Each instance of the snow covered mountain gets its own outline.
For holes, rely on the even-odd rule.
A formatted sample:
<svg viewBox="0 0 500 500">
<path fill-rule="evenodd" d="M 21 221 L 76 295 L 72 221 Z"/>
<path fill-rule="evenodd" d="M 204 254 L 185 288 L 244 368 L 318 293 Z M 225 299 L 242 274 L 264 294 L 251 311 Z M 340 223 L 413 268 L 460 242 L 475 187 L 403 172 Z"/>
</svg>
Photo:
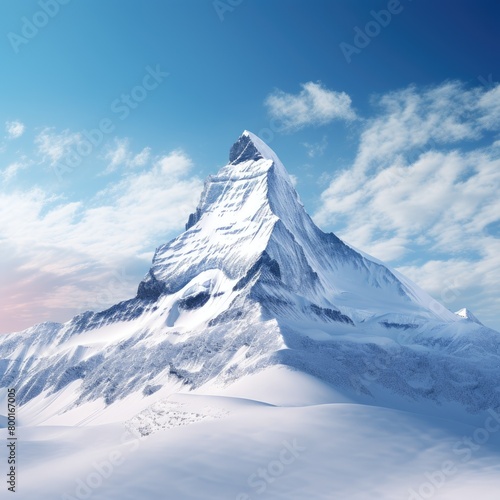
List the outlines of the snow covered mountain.
<svg viewBox="0 0 500 500">
<path fill-rule="evenodd" d="M 456 315 L 463 319 L 469 320 L 481 325 L 483 325 L 482 324 L 476 316 L 470 311 L 466 308 L 463 308 L 458 311 L 455 312 Z"/>
<path fill-rule="evenodd" d="M 217 500 L 222 498 L 307 499 L 391 500 L 433 498 L 442 500 L 480 498 L 494 500 L 500 487 L 500 334 L 483 326 L 467 311 L 452 313 L 396 271 L 317 228 L 303 208 L 286 171 L 274 152 L 253 134 L 245 131 L 231 149 L 229 163 L 206 181 L 199 205 L 180 236 L 157 249 L 149 272 L 139 285 L 136 297 L 101 312 L 86 312 L 63 324 L 47 323 L 0 337 L 0 440 L 8 440 L 5 416 L 7 386 L 17 390 L 20 465 L 19 498 L 23 500 L 134 499 Z"/>
<path fill-rule="evenodd" d="M 228 164 L 206 180 L 200 202 L 181 235 L 156 250 L 150 271 L 138 287 L 137 296 L 101 312 L 85 312 L 64 324 L 44 323 L 0 338 L 0 387 L 17 387 L 19 403 L 33 409 L 36 422 L 54 422 L 64 413 L 73 422 L 134 418 L 138 412 L 169 394 L 194 391 L 200 394 L 229 391 L 244 379 L 278 367 L 315 377 L 349 400 L 392 406 L 397 399 L 405 408 L 425 402 L 435 407 L 449 401 L 471 413 L 500 405 L 500 395 L 496 387 L 500 372 L 500 334 L 475 322 L 461 320 L 416 285 L 370 256 L 360 253 L 330 233 L 323 233 L 306 213 L 286 171 L 276 154 L 257 137 L 246 130 L 232 147 Z"/>
</svg>

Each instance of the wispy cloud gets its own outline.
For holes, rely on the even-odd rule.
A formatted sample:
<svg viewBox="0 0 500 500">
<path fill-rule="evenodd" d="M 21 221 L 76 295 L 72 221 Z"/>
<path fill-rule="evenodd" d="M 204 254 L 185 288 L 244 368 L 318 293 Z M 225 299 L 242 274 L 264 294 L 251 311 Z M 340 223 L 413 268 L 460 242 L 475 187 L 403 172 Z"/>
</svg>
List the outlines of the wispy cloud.
<svg viewBox="0 0 500 500">
<path fill-rule="evenodd" d="M 290 94 L 278 89 L 266 98 L 265 103 L 272 118 L 283 121 L 283 129 L 294 130 L 313 125 L 323 125 L 336 120 L 352 120 L 357 117 L 351 106 L 351 98 L 344 92 L 339 92 L 325 88 L 321 83 L 308 82 L 301 85 L 302 89 L 298 94 Z"/>
<path fill-rule="evenodd" d="M 16 139 L 22 136 L 25 131 L 25 125 L 21 122 L 17 120 L 15 121 L 10 121 L 6 122 L 5 127 L 5 129 L 7 133 L 7 138 L 13 140 L 11 139 Z"/>
<path fill-rule="evenodd" d="M 69 201 L 38 188 L 5 192 L 0 199 L 0 231 L 3 241 L 0 251 L 0 267 L 5 278 L 0 284 L 0 294 L 3 298 L 0 307 L 0 313 L 6 330 L 15 307 L 16 318 L 23 318 L 26 327 L 42 318 L 51 319 L 72 316 L 84 302 L 90 307 L 103 308 L 134 294 L 137 284 L 147 269 L 154 248 L 168 239 L 174 230 L 179 230 L 196 205 L 202 186 L 201 179 L 189 175 L 193 164 L 187 153 L 178 150 L 157 158 L 153 164 L 125 172 L 117 183 L 115 180 L 89 200 Z M 125 280 L 113 279 L 118 270 L 130 278 Z M 99 298 L 96 290 L 112 290 L 111 294 Z M 53 154 L 54 160 L 60 156 Z"/>
<path fill-rule="evenodd" d="M 35 143 L 37 147 L 38 154 L 41 155 L 43 160 L 48 162 L 53 165 L 60 161 L 70 152 L 71 148 L 80 144 L 83 139 L 80 133 L 73 133 L 68 130 L 64 130 L 61 132 L 56 132 L 53 127 L 47 127 L 38 133 L 35 139 Z"/>
<path fill-rule="evenodd" d="M 26 161 L 17 161 L 10 164 L 4 169 L 0 171 L 0 175 L 4 182 L 8 182 L 15 178 L 19 172 L 27 168 L 30 164 Z"/>
<path fill-rule="evenodd" d="M 318 142 L 312 143 L 305 142 L 303 144 L 307 151 L 308 156 L 311 158 L 318 157 L 323 155 L 328 145 L 327 137 L 323 136 L 322 140 Z"/>
<path fill-rule="evenodd" d="M 378 109 L 375 118 L 369 120 L 362 134 L 359 150 L 354 166 L 355 170 L 362 171 L 380 166 L 384 167 L 398 155 L 415 156 L 433 147 L 448 147 L 463 141 L 472 141 L 480 138 L 485 131 L 498 129 L 500 121 L 497 101 L 500 101 L 500 93 L 497 86 L 489 90 L 482 87 L 466 89 L 462 83 L 454 81 L 421 90 L 414 86 L 374 98 Z"/>
<path fill-rule="evenodd" d="M 151 149 L 148 147 L 143 148 L 139 153 L 133 154 L 130 149 L 130 141 L 127 139 L 115 138 L 111 147 L 109 147 L 104 156 L 104 157 L 108 164 L 104 173 L 108 174 L 117 170 L 121 165 L 127 168 L 142 167 L 147 163 L 150 157 Z"/>
<path fill-rule="evenodd" d="M 466 89 L 460 83 L 452 82 L 433 88 L 420 90 L 414 87 L 379 97 L 381 108 L 379 114 L 365 125 L 353 167 L 336 175 L 321 196 L 321 204 L 314 218 L 322 225 L 330 227 L 352 244 L 380 258 L 400 265 L 402 270 L 428 289 L 434 291 L 443 286 L 443 277 L 449 272 L 455 277 L 463 295 L 460 300 L 478 303 L 479 290 L 491 297 L 500 297 L 500 234 L 493 235 L 487 230 L 500 220 L 500 152 L 490 134 L 500 130 L 500 120 L 496 120 L 500 98 L 499 87 Z M 493 317 L 493 310 L 481 301 L 482 314 Z"/>
</svg>

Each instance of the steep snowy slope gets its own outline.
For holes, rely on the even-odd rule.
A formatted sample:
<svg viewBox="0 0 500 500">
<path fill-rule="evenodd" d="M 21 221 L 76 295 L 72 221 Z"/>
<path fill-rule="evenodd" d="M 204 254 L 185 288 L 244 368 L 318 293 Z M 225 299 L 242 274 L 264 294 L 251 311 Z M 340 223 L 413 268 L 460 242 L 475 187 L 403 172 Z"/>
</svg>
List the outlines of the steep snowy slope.
<svg viewBox="0 0 500 500">
<path fill-rule="evenodd" d="M 196 212 L 190 216 L 184 233 L 156 250 L 150 271 L 139 286 L 137 296 L 102 312 L 87 312 L 62 325 L 47 323 L 0 338 L 0 387 L 16 386 L 20 404 L 31 404 L 45 420 L 69 411 L 80 422 L 97 413 L 120 416 L 112 409 L 129 398 L 132 403 L 124 414 L 140 411 L 170 393 L 196 390 L 207 393 L 273 366 L 284 366 L 321 379 L 349 400 L 397 406 L 403 402 L 431 401 L 434 406 L 450 401 L 472 412 L 500 405 L 500 395 L 495 384 L 499 374 L 499 334 L 479 324 L 459 319 L 415 285 L 372 258 L 351 248 L 333 234 L 326 234 L 316 227 L 301 204 L 284 167 L 273 151 L 250 132 L 245 132 L 231 148 L 229 163 L 207 180 Z"/>
</svg>

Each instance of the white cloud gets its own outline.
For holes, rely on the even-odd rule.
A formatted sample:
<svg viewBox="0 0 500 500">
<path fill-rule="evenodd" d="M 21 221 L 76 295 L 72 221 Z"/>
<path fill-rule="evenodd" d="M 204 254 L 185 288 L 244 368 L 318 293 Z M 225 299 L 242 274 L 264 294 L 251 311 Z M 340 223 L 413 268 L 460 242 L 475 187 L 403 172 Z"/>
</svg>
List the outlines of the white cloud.
<svg viewBox="0 0 500 500">
<path fill-rule="evenodd" d="M 16 121 L 6 122 L 5 127 L 7 134 L 7 138 L 10 139 L 16 139 L 22 136 L 25 130 L 25 125 L 21 122 L 17 120 Z"/>
<path fill-rule="evenodd" d="M 302 85 L 302 90 L 296 95 L 283 92 L 282 90 L 276 90 L 266 98 L 265 103 L 272 118 L 282 121 L 284 129 L 292 130 L 301 128 L 310 125 L 324 125 L 336 119 L 347 120 L 352 120 L 356 118 L 355 113 L 351 106 L 351 98 L 344 92 L 337 92 L 323 87 L 320 83 L 308 82 Z"/>
<path fill-rule="evenodd" d="M 312 143 L 310 143 L 306 142 L 302 144 L 306 147 L 308 156 L 312 158 L 323 155 L 328 145 L 328 142 L 326 136 L 323 136 L 322 140 L 320 142 Z"/>
<path fill-rule="evenodd" d="M 131 161 L 130 166 L 135 167 L 140 167 L 145 165 L 148 161 L 150 157 L 150 154 L 151 150 L 149 147 L 145 147 L 145 148 L 134 156 L 133 157 Z"/>
<path fill-rule="evenodd" d="M 117 169 L 121 165 L 127 161 L 129 155 L 128 146 L 128 141 L 115 139 L 115 147 L 109 149 L 105 155 L 105 159 L 109 162 L 107 167 L 106 172 L 111 172 Z"/>
<path fill-rule="evenodd" d="M 7 182 L 14 178 L 18 173 L 20 171 L 28 167 L 28 163 L 19 161 L 10 164 L 4 169 L 0 171 L 0 174 L 5 182 Z"/>
<path fill-rule="evenodd" d="M 168 177 L 176 177 L 186 175 L 192 167 L 192 161 L 180 150 L 176 150 L 171 153 L 158 158 L 154 165 L 163 174 Z"/>
<path fill-rule="evenodd" d="M 321 196 L 321 204 L 315 216 L 317 222 L 334 230 L 347 241 L 381 259 L 398 264 L 402 271 L 440 298 L 446 279 L 455 279 L 458 293 L 454 300 L 457 306 L 477 307 L 479 316 L 500 325 L 500 319 L 491 298 L 500 296 L 500 235 L 490 235 L 486 229 L 500 220 L 500 152 L 490 137 L 491 146 L 486 145 L 490 132 L 500 130 L 500 121 L 495 118 L 500 105 L 499 87 L 488 90 L 482 88 L 468 89 L 455 82 L 424 90 L 414 87 L 379 97 L 381 107 L 378 115 L 365 123 L 356 157 L 351 168 L 336 175 Z"/>
<path fill-rule="evenodd" d="M 202 188 L 202 182 L 196 177 L 188 176 L 193 161 L 182 151 L 175 151 L 158 160 L 153 166 L 126 172 L 119 181 L 111 184 L 88 201 L 66 201 L 37 188 L 26 191 L 9 191 L 0 196 L 0 230 L 4 243 L 0 248 L 0 268 L 4 277 L 0 285 L 0 318 L 12 318 L 13 309 L 26 327 L 41 319 L 58 319 L 71 317 L 85 300 L 88 307 L 102 308 L 134 295 L 138 283 L 148 268 L 153 248 L 169 240 L 173 232 L 182 228 L 190 212 L 194 210 Z"/>
<path fill-rule="evenodd" d="M 478 108 L 484 111 L 480 119 L 481 125 L 487 128 L 497 130 L 500 122 L 500 85 L 497 85 L 482 95 L 478 104 Z"/>
<path fill-rule="evenodd" d="M 57 134 L 52 127 L 46 127 L 36 136 L 35 141 L 38 154 L 41 155 L 44 160 L 48 160 L 51 165 L 55 165 L 68 154 L 73 146 L 77 146 L 83 142 L 83 139 L 80 133 L 72 133 L 68 130 L 65 130 Z"/>
<path fill-rule="evenodd" d="M 144 149 L 135 155 L 130 151 L 129 139 L 125 139 L 115 138 L 113 146 L 108 149 L 104 156 L 108 163 L 107 167 L 104 173 L 107 174 L 116 171 L 121 166 L 128 168 L 142 167 L 149 161 L 151 150 L 149 147 L 142 148 Z"/>
<path fill-rule="evenodd" d="M 442 85 L 420 90 L 414 86 L 378 97 L 376 101 L 380 113 L 373 119 L 369 120 L 363 132 L 356 160 L 354 164 L 354 170 L 362 172 L 380 166 L 384 167 L 398 155 L 404 154 L 412 160 L 431 148 L 448 147 L 465 140 L 472 140 L 480 138 L 485 130 L 495 128 L 500 122 L 499 104 L 500 98 L 499 85 L 488 91 L 482 88 L 465 89 L 461 82 L 449 82 Z"/>
</svg>

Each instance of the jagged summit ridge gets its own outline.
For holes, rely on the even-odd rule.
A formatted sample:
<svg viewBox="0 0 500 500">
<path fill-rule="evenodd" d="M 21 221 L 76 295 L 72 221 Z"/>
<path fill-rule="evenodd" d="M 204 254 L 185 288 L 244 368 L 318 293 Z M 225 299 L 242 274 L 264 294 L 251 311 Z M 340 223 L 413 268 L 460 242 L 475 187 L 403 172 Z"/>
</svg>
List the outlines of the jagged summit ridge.
<svg viewBox="0 0 500 500">
<path fill-rule="evenodd" d="M 264 158 L 257 148 L 252 140 L 250 133 L 249 134 L 246 130 L 233 145 L 230 150 L 229 159 L 229 163 L 234 164 L 242 162 L 251 160 L 256 161 Z"/>
<path fill-rule="evenodd" d="M 246 129 L 233 145 L 230 150 L 229 164 L 235 164 L 251 160 L 256 161 L 262 159 L 269 160 L 273 162 L 288 178 L 288 174 L 286 171 L 277 154 L 261 139 L 256 135 Z"/>
</svg>

